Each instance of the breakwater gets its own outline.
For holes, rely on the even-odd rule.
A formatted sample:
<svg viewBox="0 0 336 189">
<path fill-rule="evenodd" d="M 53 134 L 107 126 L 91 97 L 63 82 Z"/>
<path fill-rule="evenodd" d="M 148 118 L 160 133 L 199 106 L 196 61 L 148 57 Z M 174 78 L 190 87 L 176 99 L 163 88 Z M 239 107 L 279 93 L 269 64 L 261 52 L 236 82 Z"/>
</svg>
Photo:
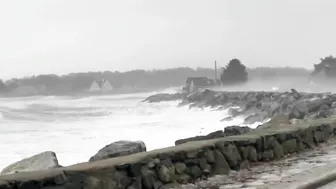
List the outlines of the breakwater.
<svg viewBox="0 0 336 189">
<path fill-rule="evenodd" d="M 336 118 L 330 117 L 328 118 L 320 119 L 309 121 L 295 125 L 291 124 L 280 124 L 264 129 L 256 130 L 242 135 L 225 137 L 216 139 L 190 142 L 167 148 L 132 155 L 93 162 L 76 164 L 71 166 L 42 171 L 30 172 L 24 172 L 0 177 L 0 189 L 33 189 L 37 188 L 54 189 L 144 189 L 167 188 L 177 183 L 182 184 L 219 174 L 226 174 L 233 170 L 245 169 L 253 166 L 253 162 L 266 162 L 282 158 L 289 154 L 296 153 L 312 148 L 333 138 L 336 132 Z"/>
</svg>

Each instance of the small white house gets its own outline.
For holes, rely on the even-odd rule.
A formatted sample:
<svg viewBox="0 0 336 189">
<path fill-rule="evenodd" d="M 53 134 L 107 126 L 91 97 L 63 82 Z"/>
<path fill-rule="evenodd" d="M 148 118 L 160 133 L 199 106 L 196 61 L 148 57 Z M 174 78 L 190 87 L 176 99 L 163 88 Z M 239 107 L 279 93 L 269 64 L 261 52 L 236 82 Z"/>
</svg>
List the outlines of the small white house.
<svg viewBox="0 0 336 189">
<path fill-rule="evenodd" d="M 185 87 L 186 91 L 186 92 L 191 93 L 197 91 L 199 89 L 203 89 L 211 87 L 215 86 L 214 85 L 214 81 L 205 77 L 189 77 L 191 78 L 187 78 Z"/>
<path fill-rule="evenodd" d="M 96 92 L 101 90 L 100 86 L 99 85 L 96 81 L 92 81 L 94 82 L 91 84 L 90 90 L 89 88 L 90 92 Z"/>
<path fill-rule="evenodd" d="M 114 88 L 113 87 L 108 80 L 101 79 L 103 80 L 96 81 L 96 80 L 92 83 L 90 88 L 89 91 L 92 92 L 102 92 L 100 91 L 105 92 L 112 91 Z"/>
<path fill-rule="evenodd" d="M 113 89 L 113 87 L 108 80 L 104 80 L 101 88 L 102 91 L 112 91 Z"/>
</svg>

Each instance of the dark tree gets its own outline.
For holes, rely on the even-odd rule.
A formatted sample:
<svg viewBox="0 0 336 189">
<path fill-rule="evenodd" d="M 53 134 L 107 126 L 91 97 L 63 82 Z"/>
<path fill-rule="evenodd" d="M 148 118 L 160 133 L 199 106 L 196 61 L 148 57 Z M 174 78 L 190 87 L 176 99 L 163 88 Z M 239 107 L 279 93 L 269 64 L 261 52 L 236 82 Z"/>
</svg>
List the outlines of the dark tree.
<svg viewBox="0 0 336 189">
<path fill-rule="evenodd" d="M 246 66 L 245 66 L 237 59 L 232 59 L 223 69 L 222 73 L 220 77 L 221 81 L 224 85 L 235 84 L 243 83 L 247 82 L 248 78 L 248 75 L 246 70 Z"/>
<path fill-rule="evenodd" d="M 325 74 L 325 75 L 330 77 L 332 76 L 336 76 L 336 57 L 333 57 L 331 54 L 330 56 L 323 58 L 320 59 L 320 63 L 316 64 L 314 64 L 314 69 L 312 73 L 312 75 L 315 75 L 321 73 Z"/>
</svg>

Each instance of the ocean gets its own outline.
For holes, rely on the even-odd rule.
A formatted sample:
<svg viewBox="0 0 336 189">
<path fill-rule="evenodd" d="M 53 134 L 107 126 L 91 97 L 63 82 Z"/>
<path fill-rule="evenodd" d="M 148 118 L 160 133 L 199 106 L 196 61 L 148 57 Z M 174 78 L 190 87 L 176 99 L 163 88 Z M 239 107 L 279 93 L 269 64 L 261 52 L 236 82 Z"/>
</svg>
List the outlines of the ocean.
<svg viewBox="0 0 336 189">
<path fill-rule="evenodd" d="M 147 96 L 160 92 L 176 93 L 176 89 L 172 88 L 164 91 L 156 91 L 149 93 L 143 93 L 123 95 L 98 96 L 82 97 L 69 97 L 41 96 L 18 98 L 0 98 L 0 170 L 12 163 L 44 151 L 54 151 L 58 158 L 60 164 L 64 166 L 87 161 L 100 149 L 106 145 L 119 140 L 141 140 L 145 142 L 148 150 L 172 146 L 177 139 L 206 134 L 218 130 L 222 130 L 225 126 L 237 125 L 241 124 L 245 118 L 240 118 L 227 122 L 221 122 L 220 120 L 228 116 L 226 111 L 217 111 L 210 109 L 199 109 L 195 108 L 189 109 L 189 106 L 178 107 L 178 101 L 155 103 L 148 103 L 142 102 Z"/>
<path fill-rule="evenodd" d="M 149 103 L 141 102 L 148 96 L 159 93 L 174 93 L 179 91 L 181 87 L 152 92 L 122 95 L 90 96 L 83 97 L 75 96 L 41 96 L 14 98 L 0 98 L 0 170 L 12 163 L 44 151 L 54 151 L 57 155 L 60 164 L 64 166 L 88 161 L 98 150 L 111 143 L 120 140 L 141 140 L 145 142 L 148 151 L 165 147 L 173 146 L 175 141 L 182 138 L 204 135 L 217 130 L 222 130 L 227 126 L 243 124 L 244 117 L 237 118 L 231 121 L 223 122 L 219 121 L 228 116 L 227 110 L 218 111 L 211 109 L 188 108 L 189 106 L 178 107 L 179 101 L 155 103 Z M 308 82 L 307 78 L 279 78 L 274 80 L 251 81 L 243 86 L 216 89 L 216 90 L 239 91 L 288 91 L 292 88 L 306 92 L 336 92 L 332 85 L 326 82 L 315 84 Z M 257 123 L 249 127 L 255 127 L 261 123 Z"/>
</svg>

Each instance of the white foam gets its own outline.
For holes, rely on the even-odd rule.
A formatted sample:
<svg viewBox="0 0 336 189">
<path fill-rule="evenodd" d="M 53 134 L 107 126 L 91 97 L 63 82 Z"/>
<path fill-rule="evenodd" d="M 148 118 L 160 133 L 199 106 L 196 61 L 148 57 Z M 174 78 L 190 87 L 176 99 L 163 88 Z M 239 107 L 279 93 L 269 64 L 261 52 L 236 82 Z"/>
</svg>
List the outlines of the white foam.
<svg viewBox="0 0 336 189">
<path fill-rule="evenodd" d="M 56 97 L 48 98 L 42 97 L 27 99 L 27 98 L 11 100 L 1 105 L 18 108 L 21 107 L 20 112 L 14 115 L 23 115 L 27 114 L 26 117 L 33 117 L 36 119 L 30 120 L 8 120 L 5 122 L 0 119 L 0 131 L 1 135 L 0 146 L 2 152 L 0 155 L 0 169 L 14 162 L 44 151 L 55 151 L 61 165 L 67 165 L 86 161 L 101 148 L 112 142 L 120 140 L 141 140 L 145 142 L 148 150 L 165 147 L 172 146 L 177 139 L 207 134 L 217 130 L 221 130 L 227 126 L 241 124 L 244 118 L 238 118 L 228 122 L 221 122 L 220 120 L 228 116 L 226 111 L 213 111 L 210 109 L 190 109 L 187 107 L 177 107 L 178 101 L 157 103 L 139 103 L 147 96 L 144 94 L 137 94 L 133 95 L 129 95 L 89 97 L 82 98 Z M 90 110 L 92 114 L 98 112 L 105 114 L 94 116 L 86 115 Z M 38 107 L 34 109 L 26 108 L 32 105 Z M 65 117 L 63 116 L 69 113 L 71 116 Z M 79 116 L 72 116 L 77 112 Z M 40 115 L 40 119 L 35 118 Z"/>
</svg>

